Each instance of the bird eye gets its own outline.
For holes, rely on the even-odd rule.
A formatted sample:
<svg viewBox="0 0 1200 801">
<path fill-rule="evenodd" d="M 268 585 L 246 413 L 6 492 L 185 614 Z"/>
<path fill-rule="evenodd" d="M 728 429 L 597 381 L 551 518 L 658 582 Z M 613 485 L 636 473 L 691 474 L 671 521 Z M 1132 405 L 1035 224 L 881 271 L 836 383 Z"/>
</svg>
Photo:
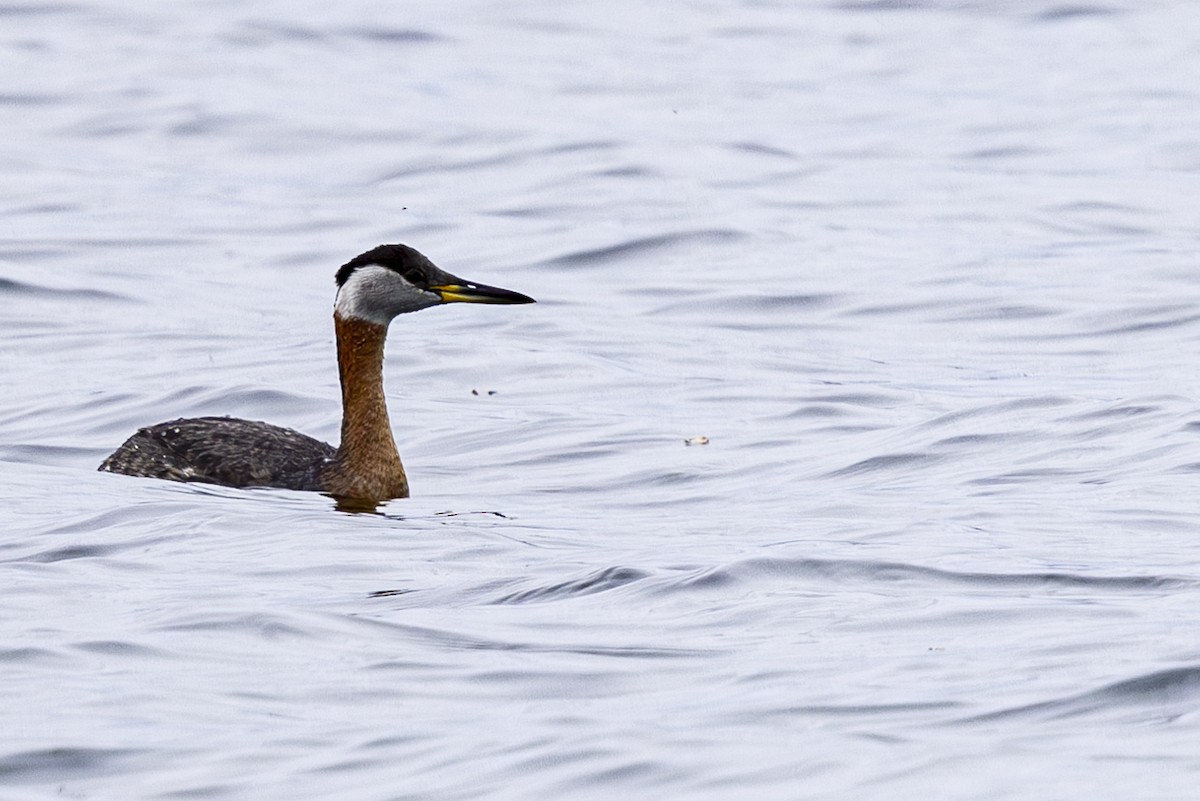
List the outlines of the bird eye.
<svg viewBox="0 0 1200 801">
<path fill-rule="evenodd" d="M 404 277 L 412 284 L 420 288 L 425 288 L 427 285 L 427 280 L 424 274 L 420 270 L 412 269 L 404 273 Z"/>
</svg>

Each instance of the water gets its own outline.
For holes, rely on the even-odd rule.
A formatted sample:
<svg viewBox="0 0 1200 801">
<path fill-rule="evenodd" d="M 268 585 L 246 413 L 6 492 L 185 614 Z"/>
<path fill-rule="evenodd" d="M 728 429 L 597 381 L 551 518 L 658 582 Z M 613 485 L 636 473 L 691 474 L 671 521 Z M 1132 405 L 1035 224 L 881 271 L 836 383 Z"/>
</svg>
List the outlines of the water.
<svg viewBox="0 0 1200 801">
<path fill-rule="evenodd" d="M 979 799 L 1192 798 L 1200 768 L 1200 503 L 1200 280 L 1195 185 L 1200 166 L 1200 27 L 1188 2 L 1005 2 L 712 3 L 63 3 L 0 5 L 0 367 L 0 561 L 0 798 L 168 799 L 891 798 Z M 138 426 L 182 415 L 225 414 L 264 419 L 336 441 L 338 391 L 329 318 L 335 267 L 383 241 L 408 241 L 457 274 L 535 295 L 538 306 L 437 308 L 394 323 L 386 371 L 393 421 L 415 494 L 369 515 L 341 514 L 321 495 L 178 485 L 95 473 L 96 464 Z"/>
</svg>

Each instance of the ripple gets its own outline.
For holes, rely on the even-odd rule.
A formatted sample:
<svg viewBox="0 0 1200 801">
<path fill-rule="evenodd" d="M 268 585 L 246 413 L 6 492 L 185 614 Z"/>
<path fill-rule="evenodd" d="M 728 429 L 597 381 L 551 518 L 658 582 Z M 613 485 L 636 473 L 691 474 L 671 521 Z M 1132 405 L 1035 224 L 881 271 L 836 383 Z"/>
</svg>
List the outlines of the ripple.
<svg viewBox="0 0 1200 801">
<path fill-rule="evenodd" d="M 115 656 L 137 660 L 150 657 L 161 657 L 165 655 L 165 651 L 126 641 L 104 640 L 102 641 L 89 641 L 76 643 L 71 647 L 84 652 L 109 656 Z"/>
<path fill-rule="evenodd" d="M 711 229 L 705 230 L 657 235 L 628 241 L 605 247 L 575 251 L 542 262 L 542 266 L 559 267 L 573 269 L 588 269 L 601 267 L 616 261 L 634 258 L 659 250 L 684 244 L 699 243 L 730 242 L 745 238 L 743 233 L 730 229 Z"/>
<path fill-rule="evenodd" d="M 186 516 L 194 512 L 194 505 L 187 503 L 162 502 L 125 506 L 96 513 L 86 513 L 64 522 L 58 518 L 55 525 L 44 530 L 45 535 L 81 534 L 92 535 L 109 530 L 123 531 L 137 527 L 149 520 L 162 520 L 176 513 Z M 123 547 L 143 547 L 148 543 L 161 541 L 166 538 L 162 534 L 142 540 L 122 542 Z M 119 543 L 106 543 L 103 547 L 115 546 Z"/>
<path fill-rule="evenodd" d="M 306 42 L 321 41 L 327 38 L 326 34 L 315 27 L 282 23 L 276 20 L 252 20 L 241 23 L 238 33 L 228 36 L 226 40 L 234 44 L 250 46 L 260 46 L 279 41 L 284 42 Z"/>
<path fill-rule="evenodd" d="M 16 647 L 14 648 L 0 649 L 0 662 L 4 663 L 23 664 L 54 665 L 64 664 L 69 661 L 66 657 L 55 651 L 37 647 Z"/>
<path fill-rule="evenodd" d="M 1133 404 L 1120 404 L 1107 408 L 1078 414 L 1062 418 L 1065 421 L 1083 422 L 1087 421 L 1138 417 L 1162 411 L 1162 407 L 1157 406 Z"/>
<path fill-rule="evenodd" d="M 943 322 L 999 321 L 1012 320 L 1029 320 L 1049 318 L 1061 314 L 1059 310 L 1024 304 L 1018 305 L 1004 305 L 985 303 L 974 309 L 954 314 L 946 315 L 939 319 Z"/>
<path fill-rule="evenodd" d="M 1032 156 L 1042 155 L 1046 151 L 1029 146 L 1015 146 L 1001 146 L 977 149 L 964 153 L 962 157 L 974 160 L 993 161 L 1015 158 L 1024 158 Z"/>
<path fill-rule="evenodd" d="M 11 207 L 3 211 L 4 216 L 27 215 L 59 215 L 77 211 L 82 207 L 78 203 L 35 202 L 25 205 Z M 38 255 L 48 255 L 59 256 L 63 254 L 61 250 L 48 248 L 44 250 L 37 251 Z M 8 253 L 12 251 L 4 251 Z"/>
<path fill-rule="evenodd" d="M 618 658 L 683 659 L 700 656 L 715 656 L 720 651 L 704 648 L 673 647 L 664 645 L 599 645 L 584 641 L 551 643 L 492 638 L 442 628 L 351 616 L 347 616 L 347 620 L 408 639 L 414 638 L 458 651 L 485 651 L 553 654 L 578 654 Z M 373 669 L 406 668 L 411 664 L 409 660 L 385 660 L 372 665 Z"/>
<path fill-rule="evenodd" d="M 12 106 L 23 107 L 56 105 L 63 103 L 66 99 L 61 96 L 36 93 L 0 93 L 0 106 Z M 0 16 L 4 16 L 1 11 Z"/>
<path fill-rule="evenodd" d="M 768 706 L 745 710 L 736 710 L 724 715 L 723 719 L 733 723 L 750 724 L 756 721 L 773 718 L 789 718 L 808 715 L 824 717 L 889 717 L 916 712 L 943 712 L 962 708 L 964 703 L 949 701 L 883 704 L 848 704 L 843 706 L 823 705 Z"/>
<path fill-rule="evenodd" d="M 767 156 L 790 160 L 798 158 L 797 154 L 789 150 L 774 146 L 751 141 L 744 142 L 737 142 L 726 144 L 727 148 L 738 152 L 742 152 L 757 155 Z"/>
<path fill-rule="evenodd" d="M 1060 22 L 1086 18 L 1115 15 L 1121 13 L 1118 9 L 1106 6 L 1092 5 L 1064 5 L 1042 11 L 1033 16 L 1034 20 L 1041 22 Z"/>
<path fill-rule="evenodd" d="M 133 749 L 63 748 L 53 748 L 15 753 L 0 757 L 0 780 L 16 783 L 52 782 L 58 784 L 68 781 L 119 773 L 127 767 L 124 763 L 147 752 Z"/>
<path fill-rule="evenodd" d="M 91 459 L 94 455 L 94 450 L 87 447 L 57 446 L 38 444 L 13 444 L 5 446 L 0 444 L 0 461 L 46 465 L 72 466 Z"/>
<path fill-rule="evenodd" d="M 889 408 L 909 402 L 909 398 L 898 393 L 891 393 L 868 391 L 851 392 L 840 391 L 830 394 L 820 394 L 807 396 L 804 400 L 816 403 L 836 404 L 870 408 Z"/>
<path fill-rule="evenodd" d="M 77 12 L 85 9 L 85 6 L 77 4 L 48 2 L 35 4 L 9 3 L 0 3 L 0 17 L 35 16 L 52 15 Z"/>
<path fill-rule="evenodd" d="M 240 632 L 249 633 L 265 640 L 277 640 L 281 638 L 310 639 L 317 635 L 312 629 L 293 624 L 280 616 L 262 613 L 241 615 L 194 615 L 191 619 L 160 626 L 157 630 L 168 631 L 201 632 L 201 631 Z"/>
<path fill-rule="evenodd" d="M 973 723 L 1034 717 L 1046 719 L 1061 719 L 1102 712 L 1117 707 L 1134 707 L 1145 708 L 1157 717 L 1172 717 L 1192 711 L 1200 697 L 1200 666 L 1187 666 L 1152 672 L 1106 685 L 1098 689 L 1061 698 L 996 711 L 963 719 L 959 723 Z"/>
<path fill-rule="evenodd" d="M 5 278 L 0 278 L 0 295 L 6 294 L 29 297 L 50 297 L 64 300 L 69 299 L 98 300 L 128 302 L 134 302 L 134 298 L 104 290 L 72 288 L 53 288 Z M 11 254 L 4 257 L 11 258 Z M 26 260 L 24 259 L 10 259 L 14 260 Z"/>
<path fill-rule="evenodd" d="M 349 28 L 343 31 L 345 35 L 361 40 L 373 42 L 403 44 L 417 44 L 444 41 L 444 37 L 421 29 L 395 28 L 380 26 Z"/>
<path fill-rule="evenodd" d="M 654 309 L 655 314 L 677 311 L 685 311 L 702 315 L 712 324 L 716 324 L 723 318 L 728 318 L 728 322 L 720 323 L 744 330 L 775 329 L 779 326 L 781 317 L 790 318 L 789 322 L 799 323 L 804 319 L 793 315 L 833 305 L 839 301 L 839 296 L 825 293 L 783 293 L 722 295 L 718 297 L 692 298 L 672 302 Z"/>
<path fill-rule="evenodd" d="M 1088 475 L 1088 471 L 1083 469 L 1067 468 L 1029 468 L 1031 469 L 1018 470 L 967 480 L 969 484 L 979 486 L 997 486 L 1047 482 L 1057 479 L 1077 479 Z"/>
<path fill-rule="evenodd" d="M 579 579 L 566 581 L 543 587 L 537 587 L 508 594 L 494 601 L 493 604 L 507 604 L 557 600 L 583 595 L 589 595 L 622 587 L 648 577 L 649 573 L 629 567 L 609 567 Z"/>
<path fill-rule="evenodd" d="M 1098 589 L 1124 591 L 1172 590 L 1192 590 L 1200 586 L 1195 580 L 1163 576 L 1091 576 L 1057 572 L 1004 573 L 953 571 L 895 562 L 810 559 L 781 559 L 755 558 L 716 568 L 693 570 L 683 577 L 673 577 L 657 585 L 656 592 L 672 592 L 684 589 L 707 589 L 724 588 L 735 583 L 752 585 L 764 577 L 781 577 L 811 581 L 834 581 L 840 585 L 852 581 L 858 583 L 876 583 L 919 582 L 1021 589 Z"/>
<path fill-rule="evenodd" d="M 825 474 L 830 478 L 897 470 L 908 470 L 938 463 L 944 460 L 943 456 L 932 454 L 915 452 L 883 455 L 868 458 Z"/>
<path fill-rule="evenodd" d="M 50 563 L 108 556 L 126 549 L 129 546 L 115 545 L 71 545 L 42 551 L 18 558 L 3 560 L 9 563 L 21 562 Z"/>
<path fill-rule="evenodd" d="M 1124 309 L 1096 318 L 1095 325 L 1081 324 L 1071 331 L 1049 332 L 1042 331 L 1015 335 L 1017 339 L 1054 341 L 1085 340 L 1108 337 L 1121 337 L 1130 335 L 1189 327 L 1200 321 L 1200 313 L 1194 304 L 1183 305 L 1159 306 Z M 1116 325 L 1109 324 L 1114 318 L 1126 321 Z"/>
<path fill-rule="evenodd" d="M 582 151 L 603 151 L 614 147 L 613 143 L 601 141 L 588 141 L 548 147 L 512 149 L 505 152 L 483 154 L 473 154 L 456 159 L 442 157 L 411 161 L 371 178 L 371 182 L 376 184 L 431 174 L 454 173 L 479 170 L 485 168 L 510 166 L 535 161 L 544 161 L 549 157 L 559 154 L 571 154 Z"/>
</svg>

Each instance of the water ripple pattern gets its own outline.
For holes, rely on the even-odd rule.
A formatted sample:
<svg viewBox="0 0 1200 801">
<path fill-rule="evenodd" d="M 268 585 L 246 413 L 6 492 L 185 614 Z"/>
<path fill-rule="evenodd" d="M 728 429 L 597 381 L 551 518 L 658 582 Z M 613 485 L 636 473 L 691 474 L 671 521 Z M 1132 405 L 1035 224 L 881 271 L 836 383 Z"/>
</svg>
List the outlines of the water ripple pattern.
<svg viewBox="0 0 1200 801">
<path fill-rule="evenodd" d="M 1157 799 L 1194 799 L 1200 765 L 1200 237 L 1195 199 L 1200 160 L 1200 26 L 1184 0 L 801 0 L 797 2 L 300 2 L 135 4 L 0 1 L 0 483 L 0 799 L 361 799 L 542 799 Z M 95 466 L 137 427 L 181 416 L 236 415 L 338 440 L 340 394 L 330 318 L 336 267 L 379 242 L 416 245 L 449 271 L 536 296 L 536 306 L 434 309 L 393 323 L 385 387 L 414 497 L 351 515 L 321 495 L 166 483 L 98 473 Z"/>
</svg>

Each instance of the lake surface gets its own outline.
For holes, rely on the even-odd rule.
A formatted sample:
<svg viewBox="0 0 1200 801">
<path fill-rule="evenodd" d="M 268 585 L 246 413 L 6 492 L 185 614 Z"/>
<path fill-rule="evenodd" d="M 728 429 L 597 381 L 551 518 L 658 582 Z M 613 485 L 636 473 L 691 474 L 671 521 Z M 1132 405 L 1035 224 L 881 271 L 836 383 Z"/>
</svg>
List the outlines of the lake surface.
<svg viewBox="0 0 1200 801">
<path fill-rule="evenodd" d="M 1200 288 L 1200 18 L 1191 2 L 968 0 L 869 2 L 276 2 L 0 3 L 0 674 L 0 799 L 153 799 L 1193 799 L 1200 779 Z M 97 473 L 96 465 L 137 427 L 181 416 L 226 414 L 278 423 L 336 442 L 340 407 L 330 316 L 336 267 L 380 242 L 408 242 L 450 272 L 536 296 L 537 306 L 434 308 L 393 323 L 386 367 L 390 411 L 414 497 L 350 515 L 323 495 L 178 484 Z"/>
</svg>

